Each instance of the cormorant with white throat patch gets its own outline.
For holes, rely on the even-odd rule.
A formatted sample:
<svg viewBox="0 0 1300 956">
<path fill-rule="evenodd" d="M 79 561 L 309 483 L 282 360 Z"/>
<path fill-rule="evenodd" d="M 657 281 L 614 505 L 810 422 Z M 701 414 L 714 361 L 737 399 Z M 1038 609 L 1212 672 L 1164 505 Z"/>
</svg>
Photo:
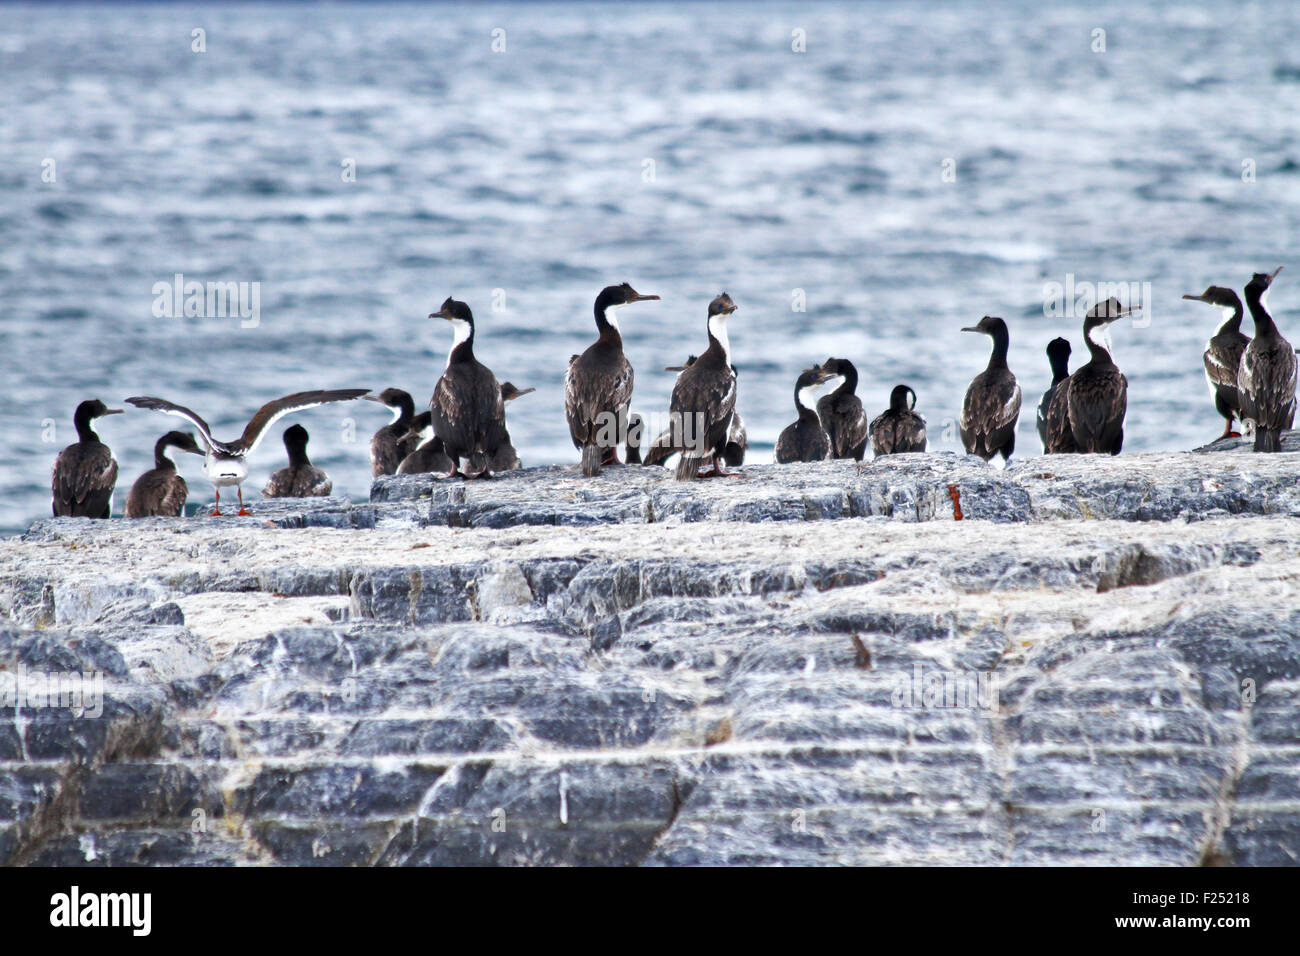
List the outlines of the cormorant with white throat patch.
<svg viewBox="0 0 1300 956">
<path fill-rule="evenodd" d="M 475 332 L 474 318 L 467 304 L 448 297 L 438 312 L 430 314 L 429 318 L 443 318 L 452 324 L 454 336 L 445 371 L 438 381 L 430 402 L 431 420 L 436 435 L 441 439 L 446 453 L 457 467 L 463 459 L 465 477 L 489 476 L 492 461 L 503 445 L 509 444 L 500 385 L 491 371 L 476 359 L 473 351 Z"/>
<path fill-rule="evenodd" d="M 391 422 L 376 431 L 370 443 L 370 456 L 372 467 L 372 477 L 394 474 L 404 457 L 414 450 L 415 446 L 408 443 L 404 437 L 411 431 L 411 422 L 414 416 L 414 402 L 410 393 L 398 388 L 387 388 L 383 392 L 366 394 L 361 398 L 382 404 L 393 410 L 394 416 Z"/>
<path fill-rule="evenodd" d="M 671 450 L 681 452 L 676 471 L 676 480 L 691 480 L 699 476 L 700 466 L 707 457 L 714 467 L 706 476 L 727 474 L 720 464 L 725 455 L 736 399 L 736 374 L 732 366 L 727 325 L 728 317 L 738 309 L 729 295 L 723 292 L 711 301 L 708 308 L 707 327 L 709 346 L 702 355 L 679 374 L 671 395 L 670 417 L 677 432 L 670 440 Z"/>
<path fill-rule="evenodd" d="M 1214 336 L 1209 339 L 1203 357 L 1206 378 L 1216 410 L 1225 420 L 1225 429 L 1220 438 L 1233 437 L 1236 433 L 1232 429 L 1233 419 L 1241 420 L 1241 407 L 1238 389 L 1238 375 L 1242 355 L 1251 339 L 1241 332 L 1243 309 L 1241 300 L 1232 288 L 1209 286 L 1201 295 L 1183 295 L 1183 299 L 1204 302 L 1220 309 L 1224 317 Z"/>
<path fill-rule="evenodd" d="M 1255 423 L 1254 450 L 1258 452 L 1281 452 L 1281 430 L 1292 428 L 1297 404 L 1297 358 L 1293 347 L 1281 334 L 1265 306 L 1268 292 L 1281 267 L 1270 274 L 1255 274 L 1245 288 L 1246 302 L 1255 324 L 1255 336 L 1243 352 L 1238 377 L 1238 386 L 1242 417 Z"/>
<path fill-rule="evenodd" d="M 843 380 L 843 376 L 829 371 L 818 364 L 802 371 L 796 380 L 793 396 L 799 418 L 781 432 L 776 443 L 774 455 L 777 463 L 807 462 L 824 460 L 829 457 L 831 450 L 830 439 L 815 410 L 819 395 L 837 388 Z"/>
<path fill-rule="evenodd" d="M 1118 456 L 1122 448 L 1127 401 L 1127 379 L 1113 362 L 1108 329 L 1112 322 L 1137 310 L 1135 306 L 1122 306 L 1116 298 L 1112 297 L 1092 308 L 1085 317 L 1083 332 L 1091 356 L 1090 361 L 1075 371 L 1065 383 L 1068 418 L 1075 445 L 1080 453 L 1105 453 Z"/>
</svg>

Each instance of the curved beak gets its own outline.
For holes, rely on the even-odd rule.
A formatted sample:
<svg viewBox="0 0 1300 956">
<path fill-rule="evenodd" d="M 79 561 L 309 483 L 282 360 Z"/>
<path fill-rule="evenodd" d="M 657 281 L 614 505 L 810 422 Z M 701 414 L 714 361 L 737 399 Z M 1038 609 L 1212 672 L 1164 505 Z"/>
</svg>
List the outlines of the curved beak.
<svg viewBox="0 0 1300 956">
<path fill-rule="evenodd" d="M 368 393 L 359 397 L 362 399 L 372 401 L 383 404 L 383 399 L 378 394 L 372 393 Z"/>
<path fill-rule="evenodd" d="M 1274 280 L 1284 267 L 1280 265 L 1273 273 L 1269 275 L 1270 282 Z"/>
<path fill-rule="evenodd" d="M 963 327 L 960 331 L 967 332 L 981 332 L 982 330 L 976 327 Z"/>
<path fill-rule="evenodd" d="M 445 309 L 440 309 L 439 311 L 428 315 L 428 318 L 441 318 L 443 319 L 450 320 L 454 317 Z"/>
<path fill-rule="evenodd" d="M 1184 300 L 1201 301 L 1205 301 L 1205 297 L 1201 295 L 1184 294 L 1182 297 Z"/>
<path fill-rule="evenodd" d="M 631 300 L 632 302 L 645 301 L 659 301 L 661 296 L 652 294 L 644 294 L 636 293 Z"/>
</svg>

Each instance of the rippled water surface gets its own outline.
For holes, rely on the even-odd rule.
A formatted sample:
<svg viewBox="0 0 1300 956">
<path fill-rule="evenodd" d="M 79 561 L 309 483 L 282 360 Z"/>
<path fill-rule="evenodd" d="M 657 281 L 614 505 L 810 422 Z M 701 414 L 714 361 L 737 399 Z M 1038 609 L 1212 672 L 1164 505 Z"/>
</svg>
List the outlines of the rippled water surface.
<svg viewBox="0 0 1300 956">
<path fill-rule="evenodd" d="M 219 437 L 234 437 L 262 401 L 299 388 L 402 385 L 425 402 L 445 360 L 449 328 L 425 317 L 448 293 L 469 301 L 479 319 L 479 356 L 502 377 L 539 390 L 510 406 L 510 426 L 525 464 L 577 460 L 564 427 L 561 384 L 568 357 L 593 339 L 592 302 L 602 284 L 626 281 L 663 299 L 621 313 L 627 352 L 638 373 L 634 408 L 665 408 L 674 376 L 661 370 L 705 346 L 705 304 L 723 288 L 740 304 L 731 332 L 743 413 L 760 462 L 794 412 L 791 389 L 798 370 L 833 353 L 857 361 L 868 408 L 882 409 L 895 382 L 914 386 L 937 448 L 957 448 L 951 429 L 967 381 L 984 366 L 987 341 L 957 330 L 987 313 L 1006 317 L 1012 329 L 1011 364 L 1026 390 L 1020 449 L 1037 451 L 1031 406 L 1050 378 L 1042 347 L 1060 333 L 1082 350 L 1077 320 L 1044 315 L 1045 282 L 1151 283 L 1143 324 L 1115 326 L 1116 359 L 1130 379 L 1127 451 L 1193 447 L 1221 430 L 1202 378 L 1200 354 L 1218 313 L 1179 297 L 1214 282 L 1241 286 L 1252 271 L 1286 266 L 1270 302 L 1285 332 L 1300 343 L 1300 3 L 1140 7 L 1125 3 L 980 2 L 935 4 L 496 4 L 453 6 L 0 7 L 0 375 L 0 528 L 15 529 L 48 512 L 50 462 L 74 436 L 70 416 L 80 398 L 162 394 L 205 413 Z M 378 405 L 356 403 L 303 412 L 314 457 L 354 499 L 368 492 L 367 436 L 387 419 Z M 260 319 L 154 316 L 154 287 L 178 274 L 199 281 L 260 283 Z M 101 425 L 121 465 L 117 508 L 173 419 L 134 409 Z M 257 453 L 249 491 L 282 463 L 282 423 Z M 193 456 L 181 462 L 195 498 L 209 494 Z M 192 52 L 194 29 L 205 30 L 206 52 Z"/>
</svg>

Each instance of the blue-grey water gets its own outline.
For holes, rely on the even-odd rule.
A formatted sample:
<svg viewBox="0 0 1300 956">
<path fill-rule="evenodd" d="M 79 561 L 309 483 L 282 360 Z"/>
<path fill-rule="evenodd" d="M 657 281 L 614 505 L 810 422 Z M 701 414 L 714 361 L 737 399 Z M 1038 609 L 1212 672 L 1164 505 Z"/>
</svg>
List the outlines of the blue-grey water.
<svg viewBox="0 0 1300 956">
<path fill-rule="evenodd" d="M 593 339 L 592 301 L 603 284 L 626 281 L 663 299 L 621 313 L 627 353 L 637 372 L 635 409 L 664 409 L 674 377 L 661 369 L 705 347 L 705 304 L 724 288 L 741 305 L 731 329 L 741 408 L 759 461 L 794 414 L 791 392 L 797 371 L 834 353 L 856 360 L 868 409 L 882 409 L 895 382 L 914 386 L 937 449 L 958 447 L 952 428 L 966 384 L 985 364 L 988 340 L 958 331 L 987 313 L 1006 317 L 1012 329 L 1011 362 L 1025 389 L 1019 449 L 1038 451 L 1031 408 L 1049 379 L 1044 343 L 1062 333 L 1082 352 L 1078 320 L 1043 314 L 1046 282 L 1150 283 L 1143 322 L 1114 327 L 1115 356 L 1130 382 L 1126 451 L 1194 447 L 1222 430 L 1202 379 L 1201 352 L 1219 314 L 1179 296 L 1286 264 L 1270 301 L 1285 333 L 1300 339 L 1300 3 L 1178 5 L 982 1 L 884 4 L 625 3 L 436 5 L 0 6 L 0 377 L 0 528 L 15 529 L 49 512 L 49 468 L 58 449 L 75 439 L 70 417 L 78 400 L 158 393 L 207 415 L 218 437 L 234 437 L 261 402 L 300 388 L 402 386 L 426 402 L 446 358 L 448 326 L 425 317 L 450 293 L 469 302 L 479 320 L 478 355 L 502 377 L 539 390 L 510 406 L 509 423 L 525 464 L 577 461 L 564 426 L 561 385 L 568 357 Z M 387 419 L 379 406 L 358 402 L 302 412 L 314 460 L 333 473 L 336 489 L 364 499 L 369 488 L 368 435 Z M 260 319 L 155 316 L 155 286 L 180 273 L 189 281 L 260 283 Z M 121 465 L 116 508 L 175 419 L 136 409 L 101 423 Z M 252 493 L 281 462 L 284 421 L 253 459 Z M 194 498 L 211 499 L 194 456 L 181 456 Z"/>
</svg>

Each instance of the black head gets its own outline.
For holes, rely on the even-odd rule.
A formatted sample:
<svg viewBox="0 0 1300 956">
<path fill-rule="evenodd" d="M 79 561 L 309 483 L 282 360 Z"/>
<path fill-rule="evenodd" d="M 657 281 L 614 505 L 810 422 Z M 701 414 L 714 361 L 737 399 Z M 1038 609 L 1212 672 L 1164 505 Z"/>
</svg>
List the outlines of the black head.
<svg viewBox="0 0 1300 956">
<path fill-rule="evenodd" d="M 620 306 L 642 301 L 659 300 L 659 295 L 641 294 L 635 291 L 627 282 L 617 285 L 606 286 L 598 295 L 595 306 L 598 312 L 602 312 L 607 308 Z"/>
<path fill-rule="evenodd" d="M 988 335 L 994 336 L 1007 334 L 1007 327 L 1005 322 L 1002 318 L 989 316 L 984 316 L 975 326 L 962 328 L 962 331 L 973 332 L 977 332 Z"/>
<path fill-rule="evenodd" d="M 413 401 L 409 393 L 401 389 L 393 387 L 378 393 L 371 393 L 361 396 L 363 399 L 377 402 L 387 406 L 396 408 Z"/>
<path fill-rule="evenodd" d="M 461 320 L 473 324 L 472 312 L 466 303 L 448 297 L 443 303 L 438 312 L 429 314 L 429 318 L 441 318 L 451 321 Z"/>
<path fill-rule="evenodd" d="M 815 365 L 802 371 L 796 381 L 796 390 L 800 391 L 809 387 L 819 385 L 834 377 L 838 374 L 819 365 Z"/>
<path fill-rule="evenodd" d="M 1224 287 L 1210 286 L 1200 295 L 1185 294 L 1181 297 L 1186 300 L 1198 301 L 1224 308 L 1241 308 L 1241 301 L 1234 289 Z"/>
<path fill-rule="evenodd" d="M 1250 281 L 1245 288 L 1248 294 L 1252 293 L 1259 295 L 1268 290 L 1274 280 L 1283 267 L 1279 266 L 1277 270 L 1270 274 L 1257 273 L 1253 275 Z"/>
<path fill-rule="evenodd" d="M 1062 362 L 1067 360 L 1071 354 L 1072 349 L 1069 341 L 1061 336 L 1050 341 L 1046 347 L 1046 354 L 1054 367 L 1057 362 Z"/>
<path fill-rule="evenodd" d="M 907 411 L 915 408 L 916 400 L 915 392 L 908 386 L 904 384 L 895 386 L 891 392 L 890 401 L 890 408 L 894 411 Z"/>
<path fill-rule="evenodd" d="M 1085 321 L 1094 320 L 1102 320 L 1106 325 L 1118 319 L 1139 310 L 1140 306 L 1123 306 L 1118 299 L 1112 296 L 1106 300 L 1098 303 L 1086 314 Z"/>
<path fill-rule="evenodd" d="M 204 451 L 199 447 L 193 434 L 188 432 L 172 431 L 161 437 L 160 444 L 166 447 L 172 447 L 185 452 L 202 455 Z"/>
<path fill-rule="evenodd" d="M 501 384 L 501 389 L 502 397 L 504 402 L 509 402 L 521 396 L 536 391 L 535 387 L 531 387 L 520 389 L 512 383 L 507 381 Z"/>
<path fill-rule="evenodd" d="M 283 440 L 286 448 L 291 451 L 296 450 L 305 450 L 309 438 L 307 430 L 301 425 L 295 424 L 286 429 L 283 435 Z"/>
<path fill-rule="evenodd" d="M 845 386 L 848 391 L 853 391 L 858 381 L 858 373 L 856 367 L 850 360 L 832 357 L 823 362 L 821 367 L 833 375 L 841 375 L 845 380 Z"/>
<path fill-rule="evenodd" d="M 100 399 L 94 399 L 81 402 L 77 407 L 74 417 L 78 420 L 90 421 L 104 416 L 123 413 L 124 409 L 109 409 Z"/>
<path fill-rule="evenodd" d="M 729 315 L 738 309 L 738 307 L 727 293 L 722 292 L 710 302 L 708 309 L 708 314 L 710 318 L 716 315 Z"/>
</svg>

